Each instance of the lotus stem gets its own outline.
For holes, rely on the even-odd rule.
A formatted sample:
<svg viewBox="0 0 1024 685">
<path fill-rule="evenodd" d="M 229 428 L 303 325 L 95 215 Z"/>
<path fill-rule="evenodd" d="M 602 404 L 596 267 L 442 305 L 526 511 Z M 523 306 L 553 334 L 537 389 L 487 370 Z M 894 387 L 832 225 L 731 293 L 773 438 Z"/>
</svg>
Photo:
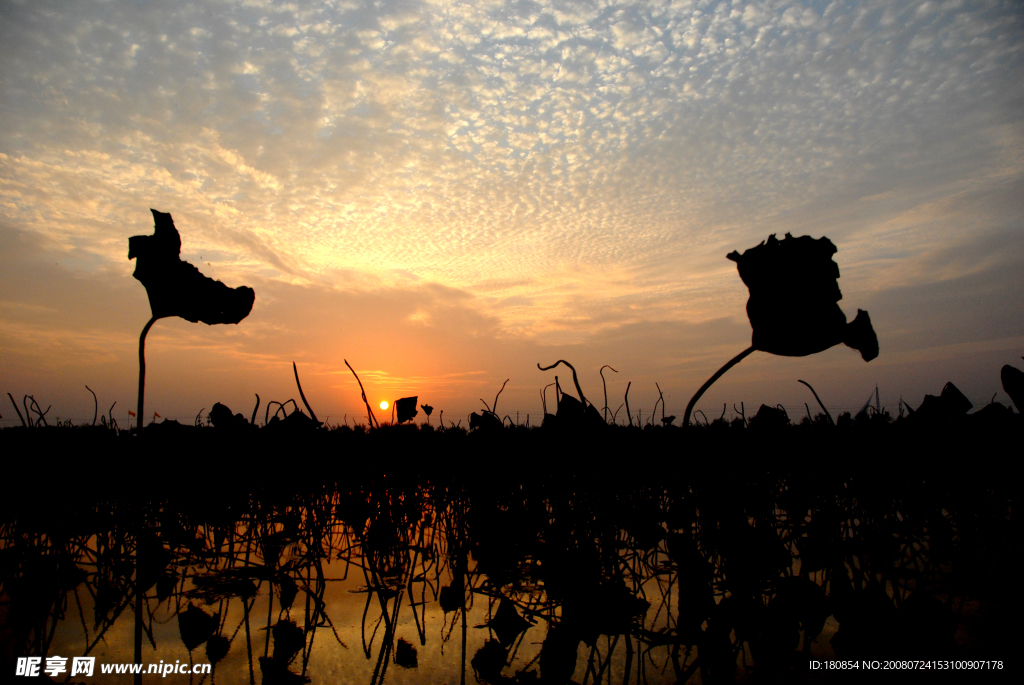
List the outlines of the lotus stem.
<svg viewBox="0 0 1024 685">
<path fill-rule="evenodd" d="M 92 423 L 95 427 L 98 416 L 98 401 L 95 392 L 91 390 L 88 385 L 85 385 L 86 389 L 91 393 L 94 399 L 94 417 Z"/>
<path fill-rule="evenodd" d="M 683 428 L 688 427 L 693 408 L 696 403 L 709 387 L 730 369 L 756 350 L 752 345 L 736 356 L 719 369 L 709 380 L 704 383 L 691 399 L 686 408 L 683 420 Z"/>
<path fill-rule="evenodd" d="M 506 386 L 510 379 L 506 379 L 501 388 L 498 392 L 496 396 L 492 406 L 491 411 L 496 414 L 497 404 L 498 399 Z"/>
<path fill-rule="evenodd" d="M 361 382 L 358 376 L 347 360 L 343 360 L 346 365 L 354 375 L 361 390 L 361 397 L 367 409 L 367 417 L 371 428 L 379 428 L 379 423 L 377 422 L 371 407 L 366 397 L 365 391 Z"/>
<path fill-rule="evenodd" d="M 8 396 L 18 415 L 23 427 L 29 427 L 25 420 L 11 393 L 7 392 Z"/>
<path fill-rule="evenodd" d="M 309 413 L 312 420 L 319 425 L 320 423 L 305 397 L 299 379 L 295 362 L 293 362 L 293 370 L 300 395 L 300 397 Z"/>
<path fill-rule="evenodd" d="M 560 364 L 564 364 L 572 370 L 574 384 L 579 395 L 581 404 L 586 407 L 588 403 L 580 386 L 575 368 L 568 362 L 564 360 L 560 360 L 547 367 L 542 367 L 538 362 L 537 366 L 542 371 L 550 370 L 556 367 Z"/>
<path fill-rule="evenodd" d="M 803 384 L 810 389 L 816 400 L 828 419 L 831 425 L 836 425 L 831 415 L 826 408 L 820 399 L 813 387 L 807 382 L 802 380 L 798 380 L 799 383 Z M 809 410 L 808 408 L 808 415 L 810 418 Z"/>
<path fill-rule="evenodd" d="M 143 424 L 143 419 L 146 365 L 145 358 L 145 341 L 148 333 L 159 317 L 153 316 L 148 322 L 143 329 L 140 336 L 139 349 L 139 381 L 137 407 L 137 429 L 141 431 Z"/>
<path fill-rule="evenodd" d="M 609 411 L 607 397 L 607 391 L 605 378 L 603 375 L 603 369 L 608 368 L 617 373 L 619 372 L 609 365 L 603 365 L 599 371 L 600 376 L 601 375 L 603 387 L 604 395 L 604 408 L 603 413 L 606 424 L 608 420 L 608 413 Z"/>
</svg>

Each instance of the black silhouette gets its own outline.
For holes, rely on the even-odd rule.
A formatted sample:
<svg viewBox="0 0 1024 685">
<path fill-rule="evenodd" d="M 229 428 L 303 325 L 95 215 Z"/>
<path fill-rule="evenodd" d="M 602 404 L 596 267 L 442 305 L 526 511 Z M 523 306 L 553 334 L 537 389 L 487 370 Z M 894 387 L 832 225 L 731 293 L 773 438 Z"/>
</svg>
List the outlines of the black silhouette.
<svg viewBox="0 0 1024 685">
<path fill-rule="evenodd" d="M 916 658 L 926 648 L 950 659 L 986 658 L 1011 652 L 1022 602 L 1015 588 L 1015 465 L 998 450 L 1020 431 L 1017 413 L 983 425 L 963 416 L 937 423 L 891 418 L 873 396 L 867 420 L 792 424 L 782 407 L 761 407 L 746 430 L 742 420 L 684 432 L 623 426 L 573 433 L 515 428 L 468 436 L 465 431 L 320 429 L 301 438 L 256 426 L 225 437 L 221 427 L 192 427 L 151 444 L 152 459 L 141 470 L 116 468 L 137 461 L 135 445 L 86 426 L 0 431 L 5 447 L 20 455 L 33 440 L 64 438 L 78 450 L 102 444 L 111 467 L 100 472 L 74 457 L 54 464 L 78 486 L 67 490 L 60 508 L 38 508 L 36 491 L 12 489 L 0 504 L 0 668 L 15 667 L 3 655 L 62 653 L 73 630 L 87 655 L 103 643 L 137 634 L 143 662 L 164 637 L 152 627 L 173 617 L 180 658 L 218 665 L 213 682 L 233 680 L 278 683 L 316 682 L 324 661 L 342 660 L 372 684 L 387 682 L 387 668 L 442 668 L 439 678 L 455 683 L 470 668 L 485 683 L 588 682 L 660 683 L 736 681 L 799 682 L 808 678 L 807 662 L 830 648 L 841 658 Z M 367 599 L 360 622 L 362 649 L 343 645 L 324 592 L 347 575 L 357 578 Z M 246 468 L 214 458 L 225 443 L 261 467 Z M 683 443 L 691 454 L 715 454 L 715 459 L 660 459 Z M 596 460 L 551 456 L 625 454 L 613 469 Z M 961 409 L 959 394 L 948 385 L 935 401 Z M 978 467 L 969 470 L 941 455 L 971 454 Z M 387 461 L 336 458 L 358 452 L 389 455 Z M 504 471 L 480 468 L 481 451 Z M 242 671 L 224 673 L 230 652 Z M 142 492 L 127 486 L 138 478 L 151 484 Z M 50 441 L 54 455 L 77 453 Z M 195 494 L 197 475 L 210 487 Z M 465 620 L 484 615 L 475 631 Z"/>
<path fill-rule="evenodd" d="M 293 362 L 293 370 L 299 393 L 304 405 L 309 413 L 311 420 L 318 425 L 320 424 L 314 412 L 307 401 L 301 386 L 295 362 Z"/>
<path fill-rule="evenodd" d="M 1024 413 L 1024 373 L 1018 369 L 1008 365 L 1004 365 L 1001 370 L 1001 379 L 1002 385 L 1005 391 L 1010 397 L 1019 412 Z"/>
<path fill-rule="evenodd" d="M 242 429 L 247 428 L 251 425 L 240 412 L 235 414 L 226 406 L 218 402 L 214 404 L 209 413 L 209 417 L 210 421 L 215 428 L 226 429 Z"/>
<path fill-rule="evenodd" d="M 411 420 L 418 414 L 416 407 L 418 396 L 397 399 L 394 403 L 394 407 L 397 413 L 397 422 L 400 423 Z"/>
<path fill-rule="evenodd" d="M 189 652 L 205 642 L 215 633 L 219 620 L 218 614 L 211 616 L 189 602 L 187 610 L 178 614 L 178 626 L 182 640 Z"/>
<path fill-rule="evenodd" d="M 617 370 L 609 365 L 605 365 L 600 368 L 599 373 L 601 375 L 604 395 L 604 408 L 602 414 L 605 422 L 608 423 L 608 413 L 609 411 L 607 399 L 607 392 L 606 381 L 603 374 L 603 369 L 608 368 L 618 374 Z"/>
<path fill-rule="evenodd" d="M 878 356 L 878 342 L 867 313 L 859 309 L 853 322 L 849 323 L 837 303 L 842 297 L 837 282 L 840 268 L 831 258 L 838 250 L 831 241 L 824 237 L 816 240 L 809 236 L 793 237 L 787 234 L 781 242 L 771 235 L 767 241 L 740 254 L 735 251 L 726 256 L 737 263 L 740 277 L 750 290 L 747 311 L 753 329 L 752 344 L 754 349 L 786 356 L 804 356 L 822 351 L 841 342 L 858 350 L 866 362 Z"/>
<path fill-rule="evenodd" d="M 237 324 L 251 312 L 255 297 L 253 289 L 245 286 L 230 288 L 221 282 L 202 275 L 196 267 L 180 259 L 181 239 L 170 214 L 151 209 L 155 223 L 154 235 L 134 236 L 129 239 L 128 259 L 137 259 L 134 275 L 146 288 L 154 318 L 178 316 L 194 323 L 199 322 L 210 324 Z"/>
<path fill-rule="evenodd" d="M 379 424 L 376 419 L 371 406 L 368 401 L 361 381 L 356 373 L 346 359 L 344 362 L 356 379 L 361 391 L 361 398 L 363 401 L 367 411 L 367 420 L 371 428 L 379 428 Z"/>
<path fill-rule="evenodd" d="M 878 356 L 878 341 L 867 312 L 860 310 L 850 324 L 837 303 L 842 297 L 838 287 L 839 269 L 831 257 L 838 249 L 826 238 L 814 239 L 809 236 L 794 238 L 788 233 L 781 242 L 772 234 L 767 240 L 741 254 L 735 251 L 726 256 L 736 262 L 741 278 L 751 291 L 746 310 L 753 329 L 751 346 L 729 361 L 702 386 L 691 399 L 684 414 L 683 427 L 688 426 L 693 408 L 697 401 L 712 384 L 733 366 L 756 350 L 787 356 L 804 356 L 822 351 L 840 343 L 858 350 L 866 362 Z"/>
<path fill-rule="evenodd" d="M 151 209 L 155 224 L 154 234 L 149 236 L 134 236 L 129 239 L 128 259 L 137 259 L 133 276 L 145 286 L 151 307 L 152 316 L 141 332 L 139 346 L 139 382 L 137 418 L 139 429 L 143 427 L 145 379 L 145 338 L 157 319 L 172 316 L 179 316 L 193 323 L 201 321 L 210 325 L 224 323 L 237 324 L 251 312 L 255 296 L 253 289 L 245 286 L 232 289 L 221 282 L 204 276 L 192 265 L 180 259 L 181 240 L 170 214 Z"/>
<path fill-rule="evenodd" d="M 538 369 L 542 371 L 550 370 L 562 363 L 572 370 L 574 384 L 579 395 L 579 400 L 565 393 L 561 389 L 556 376 L 556 393 L 558 397 L 557 408 L 557 421 L 549 423 L 545 415 L 545 425 L 554 426 L 564 429 L 590 429 L 607 425 L 601 414 L 594 405 L 587 400 L 582 391 L 575 368 L 568 362 L 564 360 L 559 360 L 547 367 L 543 367 L 538 363 Z"/>
<path fill-rule="evenodd" d="M 503 422 L 497 413 L 497 403 L 499 398 L 505 387 L 510 379 L 506 379 L 496 395 L 493 405 L 489 405 L 481 397 L 480 401 L 484 404 L 486 410 L 479 414 L 475 412 L 471 413 L 469 420 L 470 430 L 496 430 L 502 428 Z"/>
<path fill-rule="evenodd" d="M 921 405 L 910 415 L 917 420 L 944 421 L 963 417 L 973 408 L 972 404 L 952 382 L 947 382 L 939 396 L 926 395 Z"/>
</svg>

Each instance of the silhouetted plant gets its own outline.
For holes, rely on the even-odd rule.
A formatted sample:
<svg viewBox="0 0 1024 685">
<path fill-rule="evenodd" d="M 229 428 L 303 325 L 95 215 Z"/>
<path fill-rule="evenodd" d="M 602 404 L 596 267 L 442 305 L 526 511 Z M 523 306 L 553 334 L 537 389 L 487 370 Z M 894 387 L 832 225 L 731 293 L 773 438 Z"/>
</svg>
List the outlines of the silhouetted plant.
<svg viewBox="0 0 1024 685">
<path fill-rule="evenodd" d="M 367 410 L 367 416 L 368 422 L 371 428 L 379 428 L 379 424 L 376 419 L 372 409 L 368 401 L 361 381 L 356 373 L 347 360 L 343 361 L 353 374 L 356 379 L 361 391 L 361 397 Z"/>
<path fill-rule="evenodd" d="M 23 427 L 28 428 L 29 424 L 27 423 L 11 393 L 9 391 L 7 394 L 13 407 L 14 407 Z"/>
<path fill-rule="evenodd" d="M 502 427 L 503 422 L 496 412 L 498 400 L 505 387 L 510 379 L 506 379 L 496 395 L 493 405 L 489 405 L 481 397 L 480 401 L 484 404 L 486 411 L 479 414 L 473 412 L 469 417 L 469 422 L 470 430 L 477 429 L 496 429 Z"/>
<path fill-rule="evenodd" d="M 209 325 L 226 323 L 237 324 L 251 312 L 255 297 L 253 289 L 245 286 L 232 289 L 221 282 L 202 275 L 196 267 L 180 259 L 181 239 L 170 214 L 151 209 L 155 224 L 154 234 L 129 237 L 128 259 L 137 259 L 133 276 L 145 286 L 153 315 L 140 334 L 139 355 L 138 428 L 143 428 L 145 377 L 145 339 L 153 324 L 160 318 L 178 316 L 194 323 L 201 321 Z"/>
<path fill-rule="evenodd" d="M 94 391 L 91 390 L 87 384 L 86 389 L 90 392 L 93 397 L 94 401 L 94 416 L 91 425 L 95 426 L 97 421 L 98 413 L 98 400 Z"/>
<path fill-rule="evenodd" d="M 400 424 L 413 419 L 418 413 L 416 407 L 418 396 L 397 399 L 394 403 L 394 407 L 397 414 L 397 422 Z"/>
<path fill-rule="evenodd" d="M 878 356 L 878 342 L 867 312 L 860 310 L 850 324 L 837 303 L 842 297 L 837 282 L 840 270 L 831 257 L 838 249 L 825 237 L 816 240 L 808 236 L 794 238 L 788 233 L 781 242 L 772 234 L 767 240 L 741 254 L 735 251 L 726 256 L 736 262 L 742 280 L 748 286 L 750 293 L 746 309 L 753 329 L 751 346 L 729 361 L 700 388 L 690 401 L 684 414 L 683 427 L 687 427 L 695 403 L 711 385 L 727 371 L 756 350 L 784 356 L 804 356 L 819 352 L 841 343 L 858 350 L 866 362 Z"/>
<path fill-rule="evenodd" d="M 798 380 L 799 383 L 803 384 L 810 389 L 815 398 L 831 425 L 835 425 L 835 423 L 827 409 L 820 399 L 813 387 L 807 382 L 802 380 Z M 809 418 L 810 416 L 809 408 L 807 408 L 808 416 Z"/>
<path fill-rule="evenodd" d="M 1024 414 L 1024 373 L 1018 369 L 1008 365 L 1004 365 L 1001 370 L 1001 380 L 1004 390 L 1009 396 L 1019 412 Z"/>
<path fill-rule="evenodd" d="M 562 392 L 558 400 L 558 426 L 582 426 L 607 425 L 594 405 L 587 400 L 578 381 L 578 377 L 575 368 L 565 360 L 559 360 L 546 368 L 537 363 L 538 369 L 542 371 L 551 370 L 560 364 L 564 364 L 571 369 L 575 386 L 579 396 L 578 400 Z M 561 390 L 556 375 L 556 393 Z"/>
<path fill-rule="evenodd" d="M 606 381 L 603 375 L 603 371 L 606 367 L 617 373 L 619 372 L 609 365 L 603 365 L 599 371 L 600 376 L 601 374 L 604 396 L 603 418 L 607 424 L 608 418 L 608 411 L 609 411 L 607 399 L 607 392 Z"/>
<path fill-rule="evenodd" d="M 309 413 L 311 420 L 318 425 L 322 424 L 318 420 L 314 412 L 306 399 L 300 383 L 296 365 L 293 361 L 293 370 L 300 397 L 303 401 L 304 405 Z"/>
</svg>

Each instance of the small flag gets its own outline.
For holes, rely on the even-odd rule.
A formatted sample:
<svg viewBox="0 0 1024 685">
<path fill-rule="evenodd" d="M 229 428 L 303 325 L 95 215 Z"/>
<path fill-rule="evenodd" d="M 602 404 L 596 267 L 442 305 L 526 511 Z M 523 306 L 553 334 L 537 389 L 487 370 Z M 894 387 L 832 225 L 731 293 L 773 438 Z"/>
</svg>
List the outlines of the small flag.
<svg viewBox="0 0 1024 685">
<path fill-rule="evenodd" d="M 158 413 L 154 412 L 154 417 L 157 418 L 163 418 Z"/>
<path fill-rule="evenodd" d="M 130 416 L 135 417 L 136 415 L 134 411 L 129 410 L 128 413 Z"/>
</svg>

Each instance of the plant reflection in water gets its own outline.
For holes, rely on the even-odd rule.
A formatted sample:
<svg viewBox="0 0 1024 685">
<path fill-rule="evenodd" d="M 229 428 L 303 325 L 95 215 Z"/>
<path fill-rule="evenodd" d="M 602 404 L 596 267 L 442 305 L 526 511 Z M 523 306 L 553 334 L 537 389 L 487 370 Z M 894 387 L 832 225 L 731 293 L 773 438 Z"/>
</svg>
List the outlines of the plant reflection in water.
<svg viewBox="0 0 1024 685">
<path fill-rule="evenodd" d="M 209 458 L 195 480 L 169 474 L 168 463 L 215 429 L 196 428 L 164 441 L 151 467 L 134 467 L 162 480 L 125 479 L 118 489 L 71 461 L 61 466 L 81 486 L 58 507 L 30 508 L 28 494 L 12 496 L 3 507 L 0 547 L 3 668 L 17 655 L 99 655 L 101 663 L 135 660 L 129 637 L 135 630 L 140 660 L 215 664 L 210 683 L 370 682 L 603 683 L 732 682 L 752 674 L 769 681 L 807 680 L 807 658 L 908 654 L 974 655 L 998 645 L 999 608 L 989 580 L 1006 571 L 1007 549 L 1016 544 L 1008 511 L 1017 494 L 1002 492 L 994 470 L 970 478 L 934 467 L 873 461 L 861 452 L 882 434 L 833 440 L 835 427 L 821 421 L 780 438 L 717 421 L 691 435 L 683 458 L 584 464 L 565 455 L 662 453 L 678 447 L 678 429 L 612 429 L 596 439 L 509 428 L 501 438 L 400 426 L 372 432 L 338 430 L 310 439 L 309 454 L 431 454 L 369 465 L 333 456 L 312 470 L 285 471 L 289 460 L 255 458 L 245 470 L 223 465 L 225 452 L 203 443 Z M 111 473 L 128 473 L 140 438 L 97 438 L 113 456 Z M 289 447 L 252 441 L 230 454 L 286 454 Z M 893 454 L 920 442 L 882 426 Z M 977 635 L 963 632 L 980 603 L 989 618 Z M 707 454 L 712 445 L 729 458 L 688 460 L 685 455 Z M 139 493 L 142 482 L 163 483 Z M 74 444 L 92 439 L 82 429 Z"/>
</svg>

